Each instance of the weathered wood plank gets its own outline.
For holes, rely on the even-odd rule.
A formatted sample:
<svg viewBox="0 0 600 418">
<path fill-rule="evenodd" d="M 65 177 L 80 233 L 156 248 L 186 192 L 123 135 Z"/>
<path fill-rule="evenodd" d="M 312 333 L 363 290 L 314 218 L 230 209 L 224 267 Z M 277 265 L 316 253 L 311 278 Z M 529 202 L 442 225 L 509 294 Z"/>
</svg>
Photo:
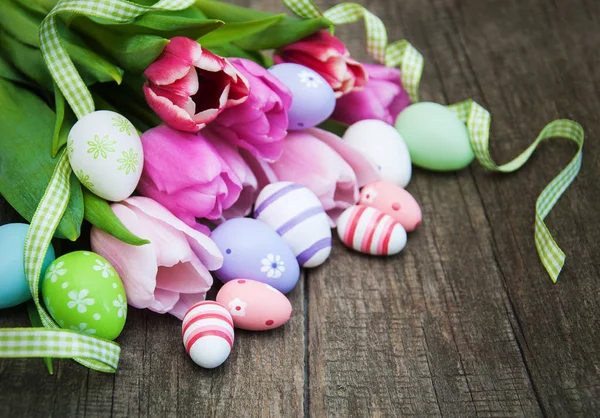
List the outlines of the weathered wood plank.
<svg viewBox="0 0 600 418">
<path fill-rule="evenodd" d="M 484 7 L 502 12 L 486 25 L 478 24 L 484 6 L 480 3 L 449 12 L 457 21 L 472 70 L 466 77 L 480 91 L 473 91 L 495 114 L 493 149 L 499 160 L 505 161 L 515 155 L 515 149 L 523 149 L 535 136 L 544 123 L 557 117 L 571 117 L 581 122 L 588 132 L 582 173 L 548 219 L 548 225 L 567 254 L 567 263 L 558 285 L 552 285 L 537 258 L 532 237 L 533 202 L 543 187 L 572 157 L 575 148 L 564 141 L 544 145 L 536 158 L 517 175 L 502 179 L 487 175 L 477 168 L 472 170 L 485 207 L 485 212 L 492 225 L 506 225 L 493 228 L 495 252 L 517 321 L 513 323 L 529 371 L 544 412 L 552 416 L 588 416 L 600 406 L 600 378 L 597 366 L 600 362 L 598 322 L 599 306 L 598 262 L 593 249 L 600 233 L 594 209 L 599 207 L 597 172 L 599 164 L 599 151 L 594 140 L 597 129 L 597 117 L 593 114 L 598 107 L 597 47 L 600 37 L 595 29 L 600 10 L 598 2 L 564 1 L 532 1 L 513 3 L 490 1 Z"/>
<path fill-rule="evenodd" d="M 552 285 L 538 260 L 533 241 L 534 200 L 542 188 L 571 157 L 574 147 L 560 142 L 546 145 L 518 175 L 503 176 L 487 173 L 476 165 L 457 174 L 438 174 L 417 170 L 409 189 L 423 206 L 424 224 L 410 236 L 405 252 L 389 261 L 358 255 L 336 243 L 330 262 L 312 272 L 291 295 L 295 314 L 287 327 L 267 333 L 237 332 L 233 355 L 223 367 L 213 371 L 200 370 L 187 357 L 181 345 L 179 323 L 175 318 L 131 309 L 125 333 L 118 339 L 124 348 L 117 376 L 97 374 L 67 360 L 55 361 L 56 374 L 48 377 L 42 360 L 0 360 L 0 416 L 190 416 L 440 416 L 588 416 L 600 407 L 600 360 L 598 259 L 594 251 L 600 232 L 596 216 L 600 201 L 597 178 L 600 150 L 592 140 L 599 127 L 593 113 L 598 107 L 598 27 L 600 4 L 587 0 L 524 0 L 520 2 L 465 0 L 373 0 L 362 3 L 384 19 L 392 39 L 407 38 L 426 56 L 421 98 L 447 104 L 473 97 L 493 112 L 492 154 L 503 162 L 525 147 L 547 120 L 566 116 L 582 121 L 589 134 L 582 174 L 547 221 L 569 258 L 559 285 Z M 358 58 L 365 59 L 363 29 L 359 24 L 337 30 Z M 24 307 L 1 311 L 0 326 L 28 326 Z M 273 11 L 284 11 L 278 0 L 243 0 L 240 4 Z M 19 219 L 2 201 L 0 224 Z M 324 8 L 335 3 L 330 0 L 318 2 Z"/>
<path fill-rule="evenodd" d="M 479 196 L 485 188 L 493 196 L 488 183 L 503 183 L 503 179 L 476 168 L 456 175 L 435 175 L 417 171 L 409 189 L 423 205 L 425 220 L 421 230 L 412 235 L 404 255 L 399 258 L 396 275 L 407 282 L 407 294 L 400 294 L 395 286 L 389 285 L 389 263 L 356 262 L 354 258 L 337 255 L 336 266 L 348 266 L 342 271 L 324 269 L 309 277 L 309 303 L 311 363 L 311 389 L 318 378 L 317 391 L 311 391 L 311 404 L 343 415 L 368 410 L 372 415 L 397 413 L 433 415 L 427 408 L 432 390 L 423 390 L 414 408 L 410 402 L 394 403 L 394 396 L 381 396 L 377 390 L 381 381 L 393 393 L 394 382 L 389 373 L 401 361 L 388 359 L 380 366 L 358 360 L 351 374 L 337 375 L 338 361 L 352 362 L 352 356 L 339 349 L 342 340 L 350 347 L 366 336 L 357 329 L 371 331 L 367 338 L 378 340 L 379 332 L 397 334 L 377 349 L 393 351 L 404 346 L 405 334 L 395 331 L 393 325 L 397 319 L 392 305 L 382 312 L 376 308 L 365 318 L 353 318 L 352 328 L 344 331 L 342 318 L 349 320 L 348 315 L 362 305 L 373 305 L 372 289 L 376 280 L 386 281 L 378 291 L 403 302 L 401 306 L 414 314 L 420 310 L 413 290 L 432 279 L 423 298 L 428 302 L 440 293 L 443 297 L 427 307 L 427 314 L 437 318 L 437 322 L 422 318 L 423 339 L 427 345 L 433 392 L 442 415 L 497 415 L 532 416 L 547 412 L 550 396 L 542 397 L 542 409 L 537 405 L 536 394 L 522 356 L 522 336 L 511 293 L 507 291 L 503 267 L 515 257 L 499 259 L 495 245 L 495 231 L 505 228 L 507 214 L 521 222 L 520 240 L 529 242 L 528 258 L 539 265 L 532 238 L 533 204 L 537 194 L 556 171 L 539 179 L 540 186 L 526 195 L 519 194 L 536 174 L 531 172 L 512 177 L 514 196 L 521 196 L 528 210 L 510 210 L 514 197 L 500 210 L 503 219 L 489 220 L 487 210 L 494 200 L 484 203 Z M 449 104 L 473 96 L 481 101 L 481 89 L 502 95 L 507 85 L 500 85 L 494 66 L 501 68 L 503 60 L 484 61 L 488 66 L 474 71 L 464 46 L 465 38 L 477 45 L 468 52 L 483 55 L 520 45 L 524 37 L 547 43 L 548 27 L 541 24 L 538 11 L 545 10 L 541 3 L 513 4 L 514 10 L 506 11 L 505 2 L 476 2 L 408 1 L 379 15 L 388 23 L 392 39 L 407 37 L 427 56 L 430 68 L 426 68 L 423 87 L 423 98 Z M 560 94 L 569 103 L 573 100 L 562 91 L 532 99 L 528 86 L 535 90 L 536 74 L 550 68 L 554 72 L 564 71 L 566 61 L 546 63 L 543 54 L 531 47 L 539 60 L 532 69 L 518 48 L 514 53 L 514 62 L 531 81 L 505 77 L 506 84 L 512 84 L 512 100 L 536 102 L 547 101 Z M 532 118 L 522 118 L 510 103 L 492 109 L 496 121 L 495 136 L 512 138 L 510 121 L 521 117 L 523 126 L 530 126 Z M 468 37 L 465 33 L 493 31 L 497 13 L 510 20 L 517 14 L 524 20 L 481 38 Z M 519 132 L 520 141 L 503 141 L 501 145 L 512 156 L 537 134 Z M 546 153 L 554 167 L 570 158 L 568 148 L 559 146 L 554 159 Z M 360 381 L 354 392 L 346 395 L 346 402 L 335 393 L 335 385 L 355 384 Z M 552 286 L 542 268 L 533 275 L 520 280 L 536 280 L 551 290 Z M 402 361 L 410 364 L 412 370 L 424 370 L 417 355 L 404 353 Z M 540 120 L 536 131 L 557 114 L 536 112 Z M 594 372 L 577 372 L 587 385 L 598 379 Z M 590 320 L 585 325 L 590 344 L 598 340 Z M 413 386 L 401 390 L 410 400 L 417 384 L 413 378 Z M 487 89 L 478 86 L 480 72 L 488 77 Z M 446 336 L 445 344 L 436 345 L 431 335 Z M 458 403 L 461 385 L 466 387 L 466 402 Z M 340 29 L 337 34 L 353 36 L 355 29 Z M 550 376 L 533 376 L 551 387 Z M 537 21 L 537 31 L 529 32 L 527 24 Z M 571 404 L 563 412 L 575 411 L 582 406 Z M 346 298 L 349 306 L 338 306 L 335 301 Z M 546 340 L 539 350 L 551 354 Z M 461 14 L 472 17 L 467 23 L 458 19 Z M 376 11 L 379 2 L 369 2 L 370 9 Z M 480 177 L 486 178 L 486 188 L 479 185 Z M 329 306 L 329 310 L 312 310 L 316 307 Z M 544 363 L 545 373 L 553 369 Z M 589 403 L 597 397 L 585 397 Z M 379 272 L 366 274 L 370 268 Z M 587 395 L 594 395 L 586 385 Z M 324 385 L 325 395 L 319 392 Z M 376 398 L 379 404 L 369 403 Z"/>
</svg>

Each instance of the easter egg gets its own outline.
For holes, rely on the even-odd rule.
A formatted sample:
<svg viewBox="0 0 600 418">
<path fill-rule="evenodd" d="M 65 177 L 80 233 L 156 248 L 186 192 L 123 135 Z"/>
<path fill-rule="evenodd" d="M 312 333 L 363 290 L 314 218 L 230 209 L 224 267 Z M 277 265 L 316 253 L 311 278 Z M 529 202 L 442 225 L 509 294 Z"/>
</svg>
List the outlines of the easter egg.
<svg viewBox="0 0 600 418">
<path fill-rule="evenodd" d="M 67 144 L 68 157 L 72 168 L 82 185 L 100 197 L 110 201 L 120 201 L 130 196 L 136 188 L 142 172 L 144 156 L 140 138 L 134 126 L 125 118 L 117 113 L 110 111 L 101 110 L 90 113 L 79 120 L 72 128 L 69 134 Z"/>
<path fill-rule="evenodd" d="M 264 283 L 243 279 L 236 279 L 225 284 L 219 291 L 216 298 L 217 302 L 229 309 L 235 327 L 242 329 L 254 331 L 259 331 L 272 329 L 284 325 L 290 318 L 292 314 L 292 307 L 290 301 L 280 292 L 271 286 Z"/>
<path fill-rule="evenodd" d="M 411 179 L 412 171 L 411 160 L 409 152 L 403 138 L 394 127 L 380 120 L 364 120 L 351 125 L 346 131 L 343 138 L 348 144 L 359 151 L 377 167 L 380 173 L 381 179 L 389 181 L 401 187 L 406 187 Z"/>
<path fill-rule="evenodd" d="M 194 305 L 188 310 L 183 319 L 182 328 L 183 343 L 188 354 L 197 365 L 206 368 L 214 368 L 220 366 L 228 357 L 231 351 L 234 340 L 234 333 L 232 317 L 226 308 L 216 302 L 210 301 L 203 301 Z"/>
<path fill-rule="evenodd" d="M 101 256 L 92 252 L 84 251 L 76 251 L 62 256 L 53 261 L 47 269 L 42 284 L 42 294 L 47 310 L 55 321 L 64 329 L 69 329 L 111 340 L 117 339 L 125 324 L 127 312 L 127 301 L 124 288 L 119 276 L 112 266 Z"/>
<path fill-rule="evenodd" d="M 427 102 L 421 102 L 409 106 L 399 114 L 395 125 L 398 132 L 402 135 L 409 149 L 411 158 L 414 164 L 423 168 L 440 171 L 452 171 L 461 169 L 469 165 L 475 157 L 470 144 L 468 131 L 466 125 L 451 111 L 439 104 Z"/>
<path fill-rule="evenodd" d="M 390 182 L 382 181 L 378 181 L 365 186 L 361 191 L 359 204 L 372 207 L 377 209 L 393 218 L 401 224 L 407 232 L 413 231 L 420 225 L 422 218 L 421 210 L 419 205 L 412 195 L 404 189 Z"/>
<path fill-rule="evenodd" d="M 25 276 L 24 265 L 24 251 L 26 236 L 30 225 L 21 223 L 13 223 L 0 226 L 0 309 L 12 307 L 27 301 L 32 298 L 29 286 Z M 50 244 L 43 261 L 41 272 L 42 277 L 46 269 L 55 257 L 53 246 Z"/>
<path fill-rule="evenodd" d="M 268 185 L 262 190 L 257 199 L 254 214 L 256 219 L 264 222 L 273 228 L 285 241 L 293 251 L 299 264 L 304 267 L 315 267 L 323 263 L 328 257 L 331 251 L 331 231 L 328 218 L 321 203 L 315 194 L 306 187 L 290 182 L 277 182 Z"/>
<path fill-rule="evenodd" d="M 323 122 L 333 113 L 336 102 L 335 94 L 333 90 L 326 80 L 319 74 L 307 67 L 298 64 L 290 63 L 284 63 L 275 65 L 268 70 L 285 85 L 289 88 L 293 96 L 291 107 L 288 112 L 288 129 L 293 130 L 311 128 Z"/>
<path fill-rule="evenodd" d="M 407 239 L 407 234 L 401 224 L 388 215 L 374 208 L 362 205 L 357 205 L 346 209 L 340 216 L 337 221 L 337 228 L 338 236 L 345 245 L 357 251 L 368 254 L 377 255 L 393 255 L 398 253 L 405 247 Z"/>
<path fill-rule="evenodd" d="M 224 257 L 223 266 L 213 273 L 224 283 L 241 277 L 269 284 L 284 293 L 291 291 L 298 281 L 300 272 L 299 265 L 292 251 L 283 239 L 273 229 L 263 222 L 249 218 L 235 218 L 227 221 L 220 225 L 212 231 L 211 238 L 217 245 Z"/>
</svg>

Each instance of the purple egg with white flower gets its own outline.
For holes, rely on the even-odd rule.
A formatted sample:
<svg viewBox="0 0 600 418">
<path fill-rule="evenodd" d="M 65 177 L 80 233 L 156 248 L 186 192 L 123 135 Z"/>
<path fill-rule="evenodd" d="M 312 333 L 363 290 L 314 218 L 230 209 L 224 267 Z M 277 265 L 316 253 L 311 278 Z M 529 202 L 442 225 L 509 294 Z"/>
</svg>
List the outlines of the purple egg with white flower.
<svg viewBox="0 0 600 418">
<path fill-rule="evenodd" d="M 218 279 L 224 283 L 237 279 L 247 279 L 266 283 L 283 293 L 287 293 L 292 290 L 298 281 L 300 273 L 300 267 L 293 252 L 280 235 L 264 222 L 249 218 L 235 218 L 225 222 L 212 231 L 211 238 L 217 245 L 222 253 L 224 259 L 222 267 L 214 272 Z"/>
<path fill-rule="evenodd" d="M 268 70 L 289 88 L 293 95 L 291 108 L 288 112 L 288 130 L 296 130 L 310 128 L 315 126 L 325 121 L 333 113 L 336 102 L 335 94 L 333 90 L 326 80 L 320 75 L 311 69 L 302 65 L 291 63 L 284 63 L 275 65 Z"/>
</svg>

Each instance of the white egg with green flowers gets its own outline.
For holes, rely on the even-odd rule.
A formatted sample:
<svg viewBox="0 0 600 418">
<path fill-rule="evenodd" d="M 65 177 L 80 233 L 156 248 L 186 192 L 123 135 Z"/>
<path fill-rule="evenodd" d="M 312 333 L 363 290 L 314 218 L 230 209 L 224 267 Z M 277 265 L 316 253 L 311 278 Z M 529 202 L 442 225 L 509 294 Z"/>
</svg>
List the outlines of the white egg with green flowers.
<svg viewBox="0 0 600 418">
<path fill-rule="evenodd" d="M 144 158 L 142 144 L 137 131 L 129 120 L 116 112 L 101 110 L 87 114 L 74 125 L 69 134 L 67 144 L 67 150 L 69 161 L 74 172 L 82 185 L 100 197 L 110 201 L 120 201 L 130 196 L 137 186 L 142 172 Z"/>
</svg>

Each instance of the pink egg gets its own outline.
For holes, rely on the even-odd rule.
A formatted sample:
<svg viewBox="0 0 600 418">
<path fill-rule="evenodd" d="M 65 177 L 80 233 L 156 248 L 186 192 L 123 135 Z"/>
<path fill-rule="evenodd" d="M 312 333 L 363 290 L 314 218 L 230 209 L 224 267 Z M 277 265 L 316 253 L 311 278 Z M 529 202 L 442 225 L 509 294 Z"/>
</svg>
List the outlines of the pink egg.
<svg viewBox="0 0 600 418">
<path fill-rule="evenodd" d="M 234 340 L 234 331 L 232 318 L 228 310 L 215 301 L 203 301 L 192 306 L 185 315 L 182 324 L 182 330 L 183 342 L 187 352 L 195 363 L 204 368 L 214 368 L 220 366 L 228 357 L 231 351 Z"/>
<path fill-rule="evenodd" d="M 422 218 L 422 213 L 420 207 L 411 194 L 404 189 L 390 182 L 384 181 L 377 181 L 366 186 L 361 190 L 359 204 L 375 208 L 390 216 L 400 223 L 404 228 L 408 232 L 415 230 L 420 225 Z"/>
<path fill-rule="evenodd" d="M 269 285 L 261 282 L 244 279 L 236 279 L 226 283 L 218 292 L 216 299 L 219 303 L 227 308 L 233 319 L 235 327 L 243 329 L 256 331 L 272 329 L 284 325 L 290 318 L 292 314 L 292 307 L 290 302 L 281 292 Z"/>
</svg>

